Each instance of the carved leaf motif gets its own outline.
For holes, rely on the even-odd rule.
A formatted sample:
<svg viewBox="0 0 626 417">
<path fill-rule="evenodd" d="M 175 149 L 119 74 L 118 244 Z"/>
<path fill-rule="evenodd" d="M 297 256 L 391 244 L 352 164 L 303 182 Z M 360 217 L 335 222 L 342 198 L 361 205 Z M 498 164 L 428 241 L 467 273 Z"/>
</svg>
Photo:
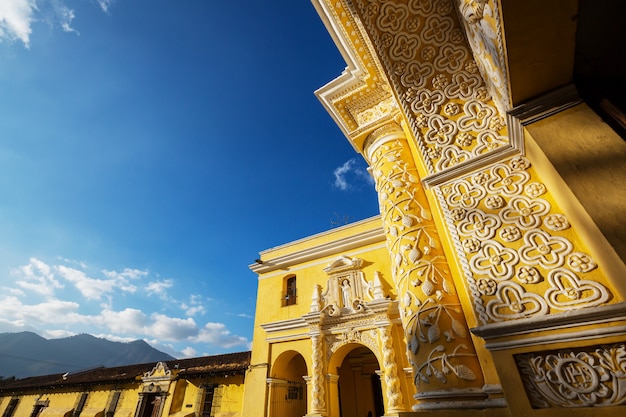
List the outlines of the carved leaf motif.
<svg viewBox="0 0 626 417">
<path fill-rule="evenodd" d="M 465 328 L 462 323 L 455 319 L 452 319 L 452 327 L 453 331 L 457 334 L 457 336 L 461 338 L 465 338 L 467 336 L 467 332 Z"/>
<path fill-rule="evenodd" d="M 454 293 L 454 289 L 449 280 L 445 279 L 444 279 L 442 284 L 443 286 L 444 291 L 449 294 L 453 294 Z"/>
<path fill-rule="evenodd" d="M 421 287 L 421 288 L 423 292 L 426 296 L 430 296 L 433 292 L 434 288 L 434 286 L 429 279 L 426 279 L 423 283 Z"/>
<path fill-rule="evenodd" d="M 412 334 L 412 336 L 409 342 L 408 347 L 410 351 L 414 354 L 416 354 L 419 348 L 419 341 L 416 335 L 414 334 Z"/>
<path fill-rule="evenodd" d="M 436 325 L 431 326 L 428 331 L 428 339 L 429 343 L 433 343 L 439 340 L 441 335 L 441 333 L 438 325 L 434 324 Z"/>
<path fill-rule="evenodd" d="M 403 298 L 403 302 L 406 307 L 410 306 L 411 304 L 411 298 L 409 292 L 406 292 Z"/>
<path fill-rule="evenodd" d="M 402 254 L 398 253 L 395 257 L 395 263 L 396 267 L 400 267 L 401 263 L 402 265 L 403 258 Z"/>
<path fill-rule="evenodd" d="M 476 379 L 476 376 L 472 370 L 466 366 L 461 364 L 462 365 L 457 365 L 455 368 L 455 374 L 461 379 L 465 380 L 472 381 Z"/>
</svg>

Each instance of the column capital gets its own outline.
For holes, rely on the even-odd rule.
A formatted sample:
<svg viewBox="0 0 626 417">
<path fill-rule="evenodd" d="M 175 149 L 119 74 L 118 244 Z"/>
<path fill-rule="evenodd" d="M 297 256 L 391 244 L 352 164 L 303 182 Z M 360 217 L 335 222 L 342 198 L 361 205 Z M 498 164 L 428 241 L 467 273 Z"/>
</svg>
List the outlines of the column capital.
<svg viewBox="0 0 626 417">
<path fill-rule="evenodd" d="M 374 151 L 380 147 L 380 145 L 395 139 L 405 140 L 406 136 L 404 131 L 399 123 L 392 121 L 376 129 L 369 134 L 365 140 L 363 146 L 363 153 L 369 162 Z"/>
</svg>

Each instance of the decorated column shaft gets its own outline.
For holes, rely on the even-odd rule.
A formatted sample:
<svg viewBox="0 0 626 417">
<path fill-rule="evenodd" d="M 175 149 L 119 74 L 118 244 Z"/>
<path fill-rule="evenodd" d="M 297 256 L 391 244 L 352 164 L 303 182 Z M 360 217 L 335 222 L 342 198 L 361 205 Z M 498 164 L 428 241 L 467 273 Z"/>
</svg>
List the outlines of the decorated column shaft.
<svg viewBox="0 0 626 417">
<path fill-rule="evenodd" d="M 387 245 L 390 253 L 393 278 L 399 301 L 401 318 L 407 343 L 407 355 L 413 369 L 417 392 L 418 408 L 453 408 L 455 396 L 466 398 L 479 394 L 483 381 L 481 371 L 451 274 L 424 191 L 403 130 L 398 124 L 392 122 L 376 130 L 368 136 L 364 149 L 371 167 L 379 197 L 381 215 L 387 238 Z M 447 392 L 448 398 L 441 398 L 443 389 Z"/>
<path fill-rule="evenodd" d="M 312 346 L 312 365 L 311 390 L 312 394 L 310 411 L 310 415 L 325 415 L 326 411 L 325 392 L 325 380 L 323 370 L 323 337 L 319 334 L 314 334 L 311 336 Z"/>
<path fill-rule="evenodd" d="M 383 376 L 385 384 L 387 400 L 387 413 L 395 413 L 405 411 L 400 383 L 398 376 L 397 366 L 391 330 L 391 325 L 379 327 L 383 357 Z"/>
</svg>

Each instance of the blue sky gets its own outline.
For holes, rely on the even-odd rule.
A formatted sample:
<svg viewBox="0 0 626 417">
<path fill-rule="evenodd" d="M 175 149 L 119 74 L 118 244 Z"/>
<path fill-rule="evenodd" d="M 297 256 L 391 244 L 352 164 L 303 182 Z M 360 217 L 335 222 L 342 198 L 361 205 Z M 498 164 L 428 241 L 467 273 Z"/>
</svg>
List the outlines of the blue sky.
<svg viewBox="0 0 626 417">
<path fill-rule="evenodd" d="M 378 209 L 374 188 L 364 171 L 364 165 L 312 92 L 340 74 L 345 65 L 309 0 L 258 1 L 170 0 L 1 0 L 0 13 L 0 332 L 34 331 L 50 339 L 84 332 L 119 341 L 142 339 L 179 358 L 247 349 L 251 340 L 256 297 L 256 276 L 247 268 L 262 250 L 329 229 L 334 220 L 359 220 L 376 214 Z"/>
</svg>

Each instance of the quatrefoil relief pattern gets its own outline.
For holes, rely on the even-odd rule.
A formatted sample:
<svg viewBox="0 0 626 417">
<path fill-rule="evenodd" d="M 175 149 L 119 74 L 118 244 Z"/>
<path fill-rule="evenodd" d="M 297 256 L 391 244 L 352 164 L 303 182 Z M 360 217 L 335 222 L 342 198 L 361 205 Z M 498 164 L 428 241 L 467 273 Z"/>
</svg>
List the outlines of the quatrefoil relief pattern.
<svg viewBox="0 0 626 417">
<path fill-rule="evenodd" d="M 548 281 L 552 286 L 546 293 L 546 298 L 551 307 L 563 309 L 573 306 L 578 308 L 585 307 L 591 307 L 599 305 L 605 302 L 609 299 L 609 294 L 606 288 L 593 281 L 579 279 L 574 273 L 564 268 L 559 268 L 549 272 Z"/>
<path fill-rule="evenodd" d="M 370 38 L 382 65 L 386 69 L 417 142 L 417 148 L 428 173 L 433 174 L 452 169 L 462 163 L 468 163 L 491 151 L 507 146 L 509 142 L 506 126 L 503 122 L 504 106 L 499 110 L 492 98 L 493 89 L 485 83 L 481 71 L 491 79 L 490 70 L 484 63 L 475 61 L 454 3 L 450 1 L 390 0 L 383 2 L 368 0 L 355 0 L 354 5 Z M 456 139 L 457 132 L 466 133 L 479 140 Z M 439 121 L 431 124 L 424 121 L 434 119 Z M 500 62 L 498 57 L 488 62 Z"/>
<path fill-rule="evenodd" d="M 606 277 L 591 256 L 575 244 L 576 235 L 565 214 L 553 204 L 549 190 L 539 181 L 526 158 L 516 157 L 440 186 L 436 190 L 443 208 L 464 273 L 467 287 L 471 295 L 476 313 L 484 324 L 561 312 L 573 309 L 589 308 L 617 301 L 606 285 Z"/>
</svg>

